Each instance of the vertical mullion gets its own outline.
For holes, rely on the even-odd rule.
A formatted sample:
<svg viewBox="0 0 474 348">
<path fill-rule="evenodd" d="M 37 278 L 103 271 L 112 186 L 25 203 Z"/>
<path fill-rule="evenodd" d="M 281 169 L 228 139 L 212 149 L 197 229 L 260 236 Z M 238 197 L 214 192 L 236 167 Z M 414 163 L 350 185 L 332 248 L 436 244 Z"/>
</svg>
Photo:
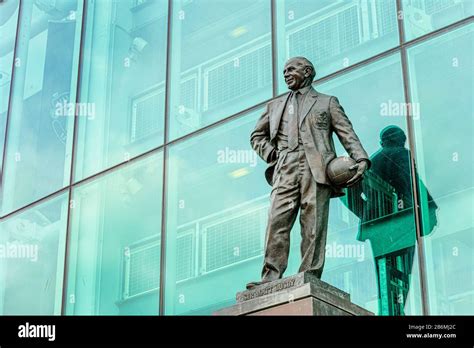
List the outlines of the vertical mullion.
<svg viewBox="0 0 474 348">
<path fill-rule="evenodd" d="M 167 36 L 166 57 L 165 90 L 164 131 L 163 164 L 162 200 L 161 203 L 161 231 L 160 254 L 160 273 L 159 296 L 159 315 L 164 315 L 165 286 L 166 252 L 166 208 L 167 198 L 168 156 L 169 128 L 170 106 L 170 91 L 171 83 L 170 79 L 171 75 L 170 69 L 171 63 L 171 38 L 173 10 L 172 5 L 174 0 L 168 0 Z"/>
<path fill-rule="evenodd" d="M 10 198 L 15 184 L 16 176 L 12 178 L 13 183 L 6 187 L 4 181 L 8 150 L 9 145 L 11 146 L 10 140 L 15 140 L 15 136 L 12 137 L 12 131 L 18 132 L 18 125 L 19 121 L 13 117 L 14 114 L 23 115 L 25 81 L 26 81 L 29 46 L 31 35 L 31 27 L 34 3 L 19 1 L 17 26 L 13 56 L 12 73 L 10 84 L 10 91 L 9 100 L 6 118 L 4 144 L 2 166 L 2 193 L 3 199 L 2 201 L 1 212 L 4 212 L 5 205 L 7 205 L 7 212 L 11 212 L 14 208 Z"/>
<path fill-rule="evenodd" d="M 427 288 L 427 283 L 426 268 L 424 250 L 424 242 L 422 236 L 422 220 L 420 202 L 418 176 L 416 172 L 416 165 L 415 161 L 416 153 L 416 147 L 413 120 L 408 109 L 412 102 L 411 97 L 409 81 L 409 75 L 406 49 L 405 44 L 404 16 L 402 4 L 402 0 L 396 0 L 397 10 L 397 19 L 401 52 L 401 62 L 405 101 L 407 110 L 406 123 L 407 127 L 408 143 L 410 151 L 410 168 L 412 180 L 413 203 L 415 223 L 418 259 L 420 274 L 420 284 L 422 311 L 423 315 L 429 315 L 429 306 Z"/>
<path fill-rule="evenodd" d="M 274 99 L 278 94 L 278 80 L 277 76 L 278 70 L 278 50 L 277 46 L 278 42 L 277 33 L 277 25 L 276 0 L 271 0 L 271 42 L 272 74 L 272 95 Z"/>
<path fill-rule="evenodd" d="M 16 69 L 15 68 L 17 53 L 18 44 L 20 29 L 20 20 L 22 12 L 22 1 L 19 1 L 17 17 L 16 30 L 13 48 L 13 53 L 10 80 L 10 85 L 6 115 L 5 126 L 4 139 L 4 143 L 2 156 L 2 160 L 0 168 L 0 221 L 1 223 L 3 212 L 3 203 L 4 201 L 1 196 L 3 196 L 4 192 L 3 188 L 4 186 L 4 180 L 6 153 L 7 145 L 9 122 L 11 111 L 12 97 L 15 73 Z M 0 314 L 4 315 L 5 289 L 0 289 Z"/>
<path fill-rule="evenodd" d="M 14 47 L 13 50 L 13 57 L 11 70 L 10 81 L 10 86 L 6 117 L 4 137 L 4 144 L 2 157 L 0 177 L 0 186 L 3 187 L 3 181 L 5 165 L 6 153 L 8 135 L 9 121 L 11 113 L 12 96 L 13 90 L 15 71 L 16 71 L 15 67 L 17 55 L 17 49 L 19 37 L 20 24 L 20 20 L 22 13 L 22 1 L 19 1 L 18 9 L 16 30 Z M 4 211 L 2 207 L 0 207 L 0 211 Z"/>
<path fill-rule="evenodd" d="M 70 247 L 70 237 L 71 213 L 72 191 L 74 179 L 76 149 L 78 126 L 78 116 L 75 111 L 73 112 L 73 128 L 71 156 L 68 191 L 68 205 L 66 228 L 66 234 L 65 241 L 66 241 L 64 262 L 62 298 L 61 315 L 65 315 L 65 310 L 67 298 L 67 286 L 68 263 Z M 82 72 L 84 51 L 83 50 L 84 46 L 85 30 L 88 0 L 83 0 L 82 7 L 81 30 L 79 46 L 78 59 L 76 89 L 75 105 L 78 105 L 80 98 L 80 89 L 82 78 Z M 76 110 L 75 106 L 74 110 Z"/>
</svg>

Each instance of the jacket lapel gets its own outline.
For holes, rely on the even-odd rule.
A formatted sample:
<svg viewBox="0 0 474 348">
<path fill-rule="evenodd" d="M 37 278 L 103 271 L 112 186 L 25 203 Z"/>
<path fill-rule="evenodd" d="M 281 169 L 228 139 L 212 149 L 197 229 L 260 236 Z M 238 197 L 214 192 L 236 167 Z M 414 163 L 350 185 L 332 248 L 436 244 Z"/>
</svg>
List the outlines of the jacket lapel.
<svg viewBox="0 0 474 348">
<path fill-rule="evenodd" d="M 284 110 L 290 95 L 290 93 L 289 93 L 285 96 L 283 96 L 276 101 L 275 112 L 271 115 L 269 115 L 270 119 L 270 140 L 273 140 L 277 134 L 280 123 L 282 116 Z"/>
<path fill-rule="evenodd" d="M 300 115 L 299 126 L 300 128 L 302 124 L 304 119 L 307 115 L 316 101 L 318 96 L 318 94 L 314 89 L 312 86 L 311 88 L 308 92 L 304 101 L 302 109 Z"/>
</svg>

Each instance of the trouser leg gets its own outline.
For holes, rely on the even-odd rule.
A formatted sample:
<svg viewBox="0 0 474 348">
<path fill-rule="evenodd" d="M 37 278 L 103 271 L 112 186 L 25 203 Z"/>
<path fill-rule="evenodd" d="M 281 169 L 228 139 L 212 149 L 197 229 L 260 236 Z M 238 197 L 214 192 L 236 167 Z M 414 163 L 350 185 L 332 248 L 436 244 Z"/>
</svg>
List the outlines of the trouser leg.
<svg viewBox="0 0 474 348">
<path fill-rule="evenodd" d="M 271 202 L 266 233 L 265 244 L 265 252 L 264 265 L 262 271 L 262 281 L 270 281 L 280 279 L 287 268 L 290 244 L 290 232 L 294 224 L 298 212 L 300 195 L 298 183 L 292 172 L 288 172 L 283 170 L 273 188 L 271 195 Z"/>
<path fill-rule="evenodd" d="M 299 272 L 312 271 L 317 277 L 321 278 L 325 260 L 325 254 L 329 208 L 329 204 L 331 193 L 331 189 L 329 186 L 318 184 L 310 174 L 302 177 L 301 188 L 301 202 L 300 219 L 302 240 L 301 245 L 301 252 L 302 260 Z"/>
</svg>

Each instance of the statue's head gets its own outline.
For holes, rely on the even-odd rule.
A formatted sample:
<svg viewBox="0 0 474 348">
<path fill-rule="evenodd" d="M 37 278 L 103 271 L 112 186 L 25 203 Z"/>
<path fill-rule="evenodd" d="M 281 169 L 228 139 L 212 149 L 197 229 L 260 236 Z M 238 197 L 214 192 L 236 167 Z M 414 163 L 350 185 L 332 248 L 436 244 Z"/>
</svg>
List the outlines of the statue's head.
<svg viewBox="0 0 474 348">
<path fill-rule="evenodd" d="M 313 65 L 309 60 L 304 57 L 293 57 L 288 60 L 285 64 L 283 73 L 285 81 L 287 85 L 290 90 L 297 90 L 304 87 L 311 85 L 314 79 L 316 72 Z"/>
</svg>

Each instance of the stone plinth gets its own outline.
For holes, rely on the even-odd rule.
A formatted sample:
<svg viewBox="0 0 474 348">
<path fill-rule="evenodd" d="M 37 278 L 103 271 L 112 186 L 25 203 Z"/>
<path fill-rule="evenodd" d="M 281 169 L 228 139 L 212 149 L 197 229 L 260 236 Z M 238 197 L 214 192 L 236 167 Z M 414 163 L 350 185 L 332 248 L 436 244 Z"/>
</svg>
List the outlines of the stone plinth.
<svg viewBox="0 0 474 348">
<path fill-rule="evenodd" d="M 363 308 L 352 303 L 349 294 L 342 291 L 322 281 L 309 272 L 304 272 L 292 276 L 261 285 L 253 289 L 244 291 L 237 293 L 236 297 L 237 303 L 234 305 L 215 312 L 214 315 L 314 315 L 318 316 L 331 315 L 373 315 L 373 313 L 368 311 Z"/>
</svg>

